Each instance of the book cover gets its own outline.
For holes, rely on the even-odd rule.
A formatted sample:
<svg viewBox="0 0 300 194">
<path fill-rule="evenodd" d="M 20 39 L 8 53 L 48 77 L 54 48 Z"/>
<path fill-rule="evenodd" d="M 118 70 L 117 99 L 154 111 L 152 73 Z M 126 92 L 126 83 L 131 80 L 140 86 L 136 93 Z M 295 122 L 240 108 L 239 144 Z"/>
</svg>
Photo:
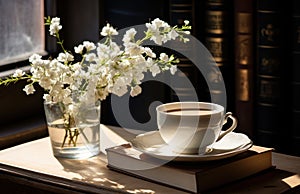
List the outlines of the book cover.
<svg viewBox="0 0 300 194">
<path fill-rule="evenodd" d="M 291 21 L 292 21 L 290 30 L 291 34 L 291 39 L 292 37 L 291 43 L 292 51 L 291 49 L 292 66 L 290 74 L 292 79 L 291 84 L 292 90 L 292 118 L 292 146 L 291 146 L 293 149 L 292 154 L 294 154 L 300 156 L 300 129 L 299 125 L 300 115 L 300 101 L 299 103 L 300 95 L 300 41 L 300 1 L 294 0 L 293 0 L 292 7 L 292 16 Z"/>
<path fill-rule="evenodd" d="M 256 49 L 256 70 L 255 79 L 256 83 L 255 98 L 255 128 L 256 144 L 264 146 L 273 146 L 278 151 L 282 151 L 288 149 L 288 136 L 289 132 L 286 131 L 286 120 L 281 116 L 284 112 L 285 108 L 285 84 L 284 73 L 289 65 L 289 61 L 285 59 L 285 55 L 284 42 L 287 37 L 285 37 L 284 25 L 285 21 L 284 7 L 280 0 L 257 0 L 256 13 L 256 31 L 257 41 L 255 49 Z"/>
<path fill-rule="evenodd" d="M 258 146 L 253 146 L 247 151 L 232 157 L 220 160 L 201 162 L 171 162 L 161 165 L 162 163 L 159 159 L 151 157 L 132 147 L 128 144 L 117 146 L 106 149 L 108 162 L 108 168 L 127 174 L 165 185 L 195 193 L 206 191 L 249 176 L 272 167 L 272 149 Z"/>
<path fill-rule="evenodd" d="M 254 71 L 254 63 L 255 59 L 254 52 L 254 39 L 255 41 L 253 24 L 254 22 L 254 14 L 255 0 L 246 0 L 242 1 L 238 0 L 234 0 L 234 36 L 235 34 L 234 44 L 235 82 L 235 114 L 237 117 L 239 122 L 236 130 L 247 135 L 253 139 L 253 110 L 254 102 L 253 98 L 254 92 L 254 85 L 253 81 Z"/>
<path fill-rule="evenodd" d="M 174 85 L 170 93 L 170 101 L 189 101 L 194 100 L 194 91 L 195 91 L 200 102 L 205 100 L 199 94 L 199 85 L 203 85 L 201 84 L 205 81 L 201 79 L 200 81 L 201 77 L 200 73 L 195 64 L 190 60 L 182 54 L 180 52 L 188 51 L 193 53 L 192 45 L 187 45 L 184 47 L 180 47 L 177 51 L 171 50 L 170 52 L 175 54 L 180 61 L 177 66 L 180 71 L 175 72 L 176 79 L 176 83 L 171 83 Z M 196 14 L 198 2 L 194 0 L 168 0 L 169 4 L 169 11 L 168 9 L 170 24 L 171 26 L 179 25 L 179 26 L 183 25 L 185 20 L 189 21 L 192 27 L 191 31 L 191 35 L 196 36 L 197 32 L 197 25 Z M 184 77 L 188 78 L 192 85 L 188 86 L 188 85 L 184 83 Z"/>
<path fill-rule="evenodd" d="M 222 101 L 222 97 L 226 95 L 227 97 L 227 111 L 234 112 L 234 76 L 234 68 L 232 43 L 233 41 L 233 25 L 230 23 L 233 22 L 233 1 L 219 0 L 205 0 L 205 10 L 204 37 L 204 44 L 211 54 L 220 70 L 222 74 L 223 80 L 220 76 L 212 74 L 208 79 L 212 84 L 213 88 L 209 92 L 212 98 L 216 103 L 220 102 L 219 105 Z M 226 91 L 220 90 L 218 86 L 221 81 L 225 82 Z M 226 92 L 226 94 L 222 93 Z"/>
</svg>

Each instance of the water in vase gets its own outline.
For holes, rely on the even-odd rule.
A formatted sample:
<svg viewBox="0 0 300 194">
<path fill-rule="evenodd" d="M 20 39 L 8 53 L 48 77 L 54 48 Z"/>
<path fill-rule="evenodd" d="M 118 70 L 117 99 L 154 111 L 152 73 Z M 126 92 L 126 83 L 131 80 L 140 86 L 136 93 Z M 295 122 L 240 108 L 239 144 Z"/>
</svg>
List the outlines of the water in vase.
<svg viewBox="0 0 300 194">
<path fill-rule="evenodd" d="M 100 121 L 90 122 L 87 124 L 81 124 L 76 127 L 67 128 L 63 123 L 63 121 L 57 121 L 52 123 L 48 123 L 48 129 L 51 140 L 53 152 L 54 155 L 59 157 L 74 158 L 78 159 L 83 158 L 87 158 L 96 155 L 100 152 Z"/>
</svg>

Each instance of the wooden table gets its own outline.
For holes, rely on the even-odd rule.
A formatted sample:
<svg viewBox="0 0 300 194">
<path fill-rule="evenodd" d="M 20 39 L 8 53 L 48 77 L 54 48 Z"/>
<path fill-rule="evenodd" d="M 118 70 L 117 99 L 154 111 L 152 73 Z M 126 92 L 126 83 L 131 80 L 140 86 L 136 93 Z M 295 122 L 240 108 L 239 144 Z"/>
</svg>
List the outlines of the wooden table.
<svg viewBox="0 0 300 194">
<path fill-rule="evenodd" d="M 132 177 L 110 170 L 106 166 L 106 158 L 104 154 L 84 160 L 60 159 L 53 157 L 49 137 L 40 139 L 0 151 L 0 176 L 1 194 L 3 190 L 10 193 L 100 193 L 126 193 L 147 194 L 151 193 L 160 194 L 183 194 L 187 192 Z M 270 193 L 274 194 L 279 193 L 300 193 L 300 158 L 281 154 L 273 152 L 273 164 L 277 167 L 248 178 L 214 190 L 207 193 Z M 102 142 L 101 147 L 103 151 L 107 147 L 124 143 L 135 136 L 123 129 L 115 127 L 109 127 L 102 125 L 101 138 Z"/>
</svg>

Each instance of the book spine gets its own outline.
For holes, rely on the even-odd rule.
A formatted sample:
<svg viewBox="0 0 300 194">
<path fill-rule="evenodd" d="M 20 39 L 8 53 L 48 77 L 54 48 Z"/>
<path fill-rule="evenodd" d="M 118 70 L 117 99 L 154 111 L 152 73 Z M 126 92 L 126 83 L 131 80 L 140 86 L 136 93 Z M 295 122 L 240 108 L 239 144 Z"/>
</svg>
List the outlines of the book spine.
<svg viewBox="0 0 300 194">
<path fill-rule="evenodd" d="M 238 0 L 234 0 L 234 22 L 235 26 L 234 31 L 234 44 L 235 82 L 235 113 L 238 119 L 238 126 L 236 131 L 244 133 L 253 139 L 253 108 L 254 104 L 253 100 L 254 86 L 253 82 L 254 64 L 254 30 L 253 26 L 254 18 L 254 12 L 255 0 L 246 0 L 242 1 Z"/>
<path fill-rule="evenodd" d="M 292 75 L 292 110 L 292 142 L 293 154 L 300 156 L 300 128 L 299 124 L 300 118 L 300 100 L 299 102 L 300 96 L 300 51 L 300 1 L 298 0 L 293 0 L 292 9 L 292 20 L 291 28 L 290 32 L 292 33 L 291 37 L 292 39 L 291 43 L 292 47 L 292 67 L 292 71 L 290 75 Z"/>
<path fill-rule="evenodd" d="M 283 112 L 284 108 L 283 104 L 284 84 L 283 74 L 284 58 L 284 46 L 282 41 L 284 37 L 283 29 L 281 21 L 284 20 L 283 10 L 280 0 L 257 0 L 256 15 L 256 29 L 257 37 L 256 52 L 257 56 L 256 81 L 256 96 L 255 94 L 256 101 L 255 105 L 256 135 L 258 145 L 274 147 L 277 151 L 281 151 L 286 141 L 284 128 Z"/>
<path fill-rule="evenodd" d="M 223 79 L 216 79 L 217 75 L 212 75 L 208 78 L 210 83 L 216 83 L 211 86 L 217 86 L 209 90 L 212 99 L 216 102 L 221 101 L 221 97 L 227 95 L 227 109 L 233 112 L 234 100 L 234 72 L 232 44 L 233 40 L 233 35 L 232 37 L 233 29 L 230 23 L 233 19 L 233 1 L 217 0 L 205 0 L 205 25 L 204 44 L 212 55 L 223 76 Z M 218 89 L 218 83 L 224 80 L 226 89 L 226 94 L 223 93 L 224 91 Z"/>
<path fill-rule="evenodd" d="M 176 72 L 175 76 L 178 77 L 174 79 L 180 79 L 183 77 L 187 77 L 193 85 L 193 88 L 186 86 L 182 81 L 182 84 L 176 84 L 172 89 L 170 93 L 171 98 L 170 101 L 187 101 L 193 99 L 193 93 L 194 89 L 198 94 L 198 75 L 199 73 L 196 66 L 186 57 L 175 52 L 175 55 L 179 57 L 180 62 L 176 65 L 180 71 Z M 188 20 L 192 27 L 191 34 L 195 36 L 196 32 L 196 27 L 195 8 L 196 4 L 195 0 L 169 0 L 170 25 L 174 26 L 179 25 L 180 26 L 184 24 L 184 20 Z M 183 49 L 192 49 L 189 47 L 184 47 Z M 180 50 L 177 51 L 180 52 Z"/>
</svg>

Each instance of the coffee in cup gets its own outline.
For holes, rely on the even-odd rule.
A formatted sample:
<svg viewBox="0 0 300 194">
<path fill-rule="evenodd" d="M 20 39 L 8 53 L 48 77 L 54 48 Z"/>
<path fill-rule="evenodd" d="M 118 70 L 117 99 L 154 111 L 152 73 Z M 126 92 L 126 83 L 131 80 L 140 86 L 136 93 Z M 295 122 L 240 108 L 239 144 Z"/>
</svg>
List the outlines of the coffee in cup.
<svg viewBox="0 0 300 194">
<path fill-rule="evenodd" d="M 235 129 L 237 125 L 237 119 L 229 112 L 224 114 L 224 107 L 215 103 L 201 102 L 174 102 L 160 105 L 156 108 L 157 114 L 157 121 L 159 132 L 164 141 L 170 146 L 174 152 L 185 154 L 203 154 L 208 151 L 208 147 L 213 145 L 217 141 L 227 134 Z M 228 118 L 232 120 L 231 126 L 226 130 L 221 132 L 222 129 Z"/>
</svg>

